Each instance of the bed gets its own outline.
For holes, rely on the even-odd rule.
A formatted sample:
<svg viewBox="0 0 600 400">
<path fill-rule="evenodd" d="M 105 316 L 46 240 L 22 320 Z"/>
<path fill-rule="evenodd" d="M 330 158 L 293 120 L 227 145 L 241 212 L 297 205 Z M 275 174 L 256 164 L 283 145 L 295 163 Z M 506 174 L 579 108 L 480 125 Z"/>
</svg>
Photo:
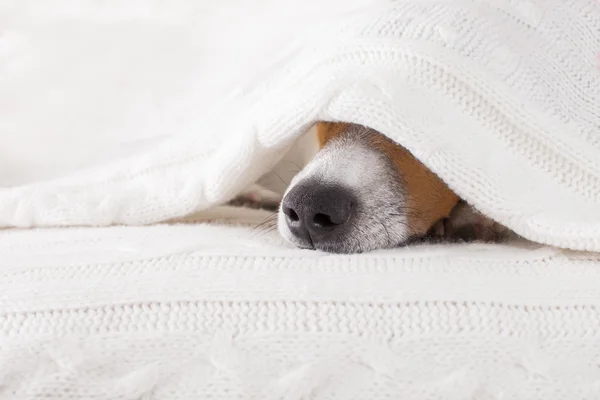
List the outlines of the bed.
<svg viewBox="0 0 600 400">
<path fill-rule="evenodd" d="M 287 247 L 271 229 L 260 225 L 270 214 L 260 211 L 223 208 L 212 224 L 190 218 L 183 222 L 141 227 L 69 228 L 3 231 L 0 235 L 0 398 L 91 399 L 281 399 L 474 398 L 593 398 L 599 395 L 600 268 L 598 254 L 577 253 L 529 243 L 502 245 L 483 244 L 419 246 L 354 255 L 336 255 Z"/>
<path fill-rule="evenodd" d="M 0 348 L 0 399 L 104 399 L 109 400 L 242 399 L 279 400 L 330 399 L 584 400 L 600 398 L 600 112 L 600 71 L 596 54 L 600 47 L 600 8 L 593 0 L 461 1 L 377 1 L 280 3 L 273 0 L 242 6 L 241 2 L 79 2 L 58 0 L 49 5 L 27 0 L 2 8 L 0 103 Z M 372 127 L 405 147 L 473 207 L 524 237 L 519 243 L 410 246 L 355 255 L 337 255 L 292 248 L 278 236 L 270 213 L 222 205 L 275 168 L 281 189 L 302 164 L 303 157 L 289 158 L 315 121 L 350 121 Z"/>
</svg>

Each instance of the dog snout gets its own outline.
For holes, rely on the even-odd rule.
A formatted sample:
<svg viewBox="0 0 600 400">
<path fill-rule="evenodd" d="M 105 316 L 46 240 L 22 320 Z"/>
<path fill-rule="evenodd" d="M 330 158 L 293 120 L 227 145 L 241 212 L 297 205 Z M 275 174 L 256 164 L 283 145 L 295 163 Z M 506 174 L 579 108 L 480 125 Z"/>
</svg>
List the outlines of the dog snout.
<svg viewBox="0 0 600 400">
<path fill-rule="evenodd" d="M 314 249 L 315 243 L 325 241 L 339 233 L 349 222 L 355 202 L 354 197 L 350 191 L 342 186 L 315 184 L 305 184 L 294 187 L 284 198 L 281 206 L 288 226 L 292 234 Z"/>
</svg>

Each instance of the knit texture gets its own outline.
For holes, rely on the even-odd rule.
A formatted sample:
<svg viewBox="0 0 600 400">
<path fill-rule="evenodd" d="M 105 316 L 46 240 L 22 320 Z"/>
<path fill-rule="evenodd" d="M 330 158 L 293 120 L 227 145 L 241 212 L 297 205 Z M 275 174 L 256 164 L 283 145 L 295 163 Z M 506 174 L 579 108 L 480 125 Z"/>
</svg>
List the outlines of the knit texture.
<svg viewBox="0 0 600 400">
<path fill-rule="evenodd" d="M 245 218 L 250 227 L 207 224 L 131 227 L 16 230 L 0 231 L 0 399 L 168 400 L 225 399 L 297 400 L 310 399 L 513 400 L 600 399 L 600 257 L 540 246 L 420 246 L 355 255 L 335 255 L 286 247 L 277 234 L 257 225 L 269 214 L 253 210 Z"/>
<path fill-rule="evenodd" d="M 600 75 L 596 55 L 600 48 L 600 6 L 592 0 L 455 1 L 374 1 L 372 7 L 332 20 L 326 27 L 315 28 L 284 51 L 261 78 L 250 82 L 186 132 L 177 133 L 145 153 L 62 179 L 0 190 L 0 226 L 13 227 L 127 224 L 144 224 L 167 220 L 226 201 L 273 166 L 292 142 L 317 119 L 350 121 L 371 126 L 405 146 L 474 207 L 533 241 L 574 249 L 600 251 Z M 197 131 L 213 132 L 214 140 L 198 137 Z"/>
</svg>

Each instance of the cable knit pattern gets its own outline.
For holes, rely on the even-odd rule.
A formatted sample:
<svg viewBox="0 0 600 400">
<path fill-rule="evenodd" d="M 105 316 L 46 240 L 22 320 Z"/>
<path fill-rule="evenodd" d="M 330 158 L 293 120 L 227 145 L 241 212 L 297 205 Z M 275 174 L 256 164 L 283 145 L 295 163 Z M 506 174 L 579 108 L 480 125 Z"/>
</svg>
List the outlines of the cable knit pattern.
<svg viewBox="0 0 600 400">
<path fill-rule="evenodd" d="M 263 80 L 252 82 L 187 131 L 176 134 L 142 155 L 54 181 L 0 190 L 0 226 L 11 227 L 128 224 L 153 223 L 199 210 L 229 199 L 270 168 L 292 142 L 317 119 L 350 121 L 369 125 L 404 145 L 448 183 L 461 196 L 483 212 L 533 241 L 579 250 L 600 251 L 600 75 L 596 55 L 600 48 L 600 8 L 594 0 L 494 0 L 471 2 L 457 0 L 373 2 L 372 8 L 333 21 L 326 27 L 312 32 L 300 45 L 287 49 Z M 211 144 L 193 134 L 200 129 L 211 132 L 220 139 Z"/>
<path fill-rule="evenodd" d="M 456 246 L 425 246 L 345 256 L 288 248 L 274 232 L 266 233 L 251 228 L 196 224 L 132 227 L 13 230 L 0 232 L 0 400 L 43 399 L 168 400 L 189 399 L 414 399 L 474 400 L 493 399 L 530 400 L 579 400 L 600 398 L 600 256 L 534 245 L 521 247 L 482 245 Z M 264 220 L 265 213 L 251 210 L 254 221 Z"/>
<path fill-rule="evenodd" d="M 287 49 L 260 80 L 253 81 L 196 123 L 140 155 L 52 181 L 0 190 L 0 227 L 34 227 L 155 223 L 203 209 L 202 218 L 217 219 L 211 206 L 231 198 L 275 164 L 292 142 L 316 120 L 343 120 L 369 125 L 406 146 L 470 203 L 522 235 L 544 244 L 514 245 L 419 246 L 354 255 L 334 255 L 288 247 L 268 226 L 266 212 L 252 211 L 242 220 L 252 228 L 212 224 L 20 229 L 0 229 L 0 400 L 54 399 L 123 400 L 237 399 L 284 400 L 398 400 L 587 400 L 600 398 L 600 254 L 545 246 L 600 252 L 600 75 L 596 55 L 600 48 L 600 6 L 593 0 L 396 1 L 382 2 L 313 30 Z M 197 135 L 199 130 L 214 132 L 214 142 Z"/>
</svg>

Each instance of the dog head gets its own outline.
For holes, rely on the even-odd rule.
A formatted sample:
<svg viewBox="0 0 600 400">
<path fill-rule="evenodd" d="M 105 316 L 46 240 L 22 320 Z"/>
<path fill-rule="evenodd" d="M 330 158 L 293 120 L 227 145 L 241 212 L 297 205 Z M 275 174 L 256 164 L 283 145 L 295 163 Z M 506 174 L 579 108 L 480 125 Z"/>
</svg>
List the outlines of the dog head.
<svg viewBox="0 0 600 400">
<path fill-rule="evenodd" d="M 283 197 L 278 217 L 278 229 L 285 239 L 300 247 L 339 253 L 353 253 L 398 246 L 423 235 L 440 219 L 447 217 L 458 201 L 457 196 L 434 174 L 402 147 L 376 131 L 359 125 L 340 123 L 321 123 L 316 126 L 320 149 L 316 156 L 300 173 L 295 176 Z"/>
</svg>

